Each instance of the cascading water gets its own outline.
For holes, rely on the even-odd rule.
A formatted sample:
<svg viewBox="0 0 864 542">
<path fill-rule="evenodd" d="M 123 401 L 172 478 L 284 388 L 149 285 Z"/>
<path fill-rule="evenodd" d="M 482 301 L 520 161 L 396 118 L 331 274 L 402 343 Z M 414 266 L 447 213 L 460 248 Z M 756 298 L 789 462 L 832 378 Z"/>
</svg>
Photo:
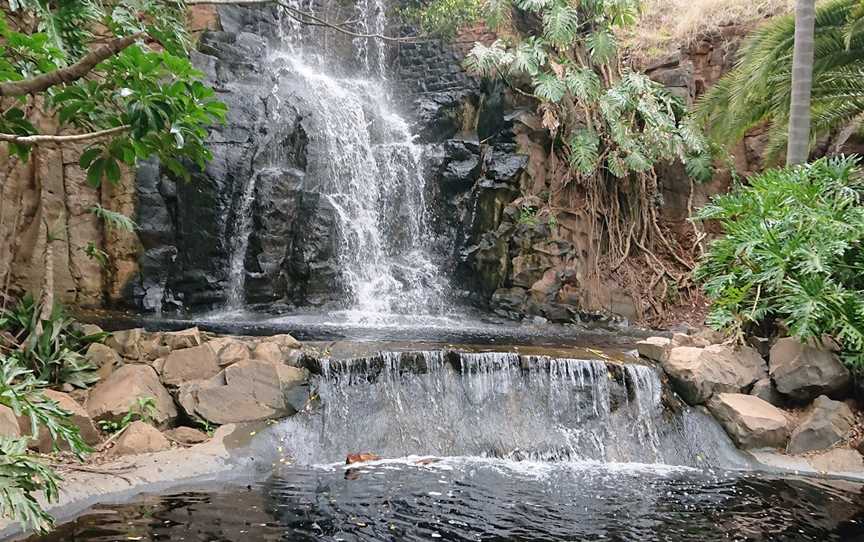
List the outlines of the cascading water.
<svg viewBox="0 0 864 542">
<path fill-rule="evenodd" d="M 771 540 L 795 542 L 840 542 L 864 537 L 864 498 L 859 485 L 736 472 L 723 469 L 748 466 L 712 417 L 690 410 L 670 411 L 655 368 L 594 360 L 560 359 L 503 353 L 430 352 L 386 353 L 355 360 L 320 362 L 321 374 L 314 383 L 322 405 L 275 425 L 252 440 L 258 463 L 271 473 L 264 482 L 164 497 L 107 511 L 103 506 L 39 542 L 109 542 L 123 536 L 156 540 L 259 540 L 391 542 L 440 540 L 456 542 L 558 542 L 582 540 L 665 542 L 702 542 L 708 540 Z M 346 466 L 345 454 L 368 451 L 382 456 Z"/>
<path fill-rule="evenodd" d="M 438 314 L 445 308 L 447 287 L 430 246 L 422 147 L 415 143 L 407 121 L 396 112 L 390 100 L 385 78 L 385 50 L 378 40 L 357 37 L 352 41 L 360 70 L 347 76 L 315 36 L 305 37 L 294 19 L 287 17 L 282 42 L 271 54 L 269 65 L 279 81 L 274 88 L 274 96 L 297 103 L 304 116 L 304 126 L 309 138 L 306 178 L 317 179 L 318 190 L 335 212 L 339 237 L 337 249 L 343 284 L 347 294 L 347 315 L 356 320 L 373 320 L 386 314 Z M 255 192 L 255 178 L 247 180 L 234 210 L 235 224 L 229 275 L 229 307 L 242 305 L 246 255 L 251 225 L 250 211 Z M 385 6 L 378 0 L 365 0 L 356 6 L 360 30 L 371 35 L 383 33 L 386 25 Z M 299 1 L 290 5 L 299 9 Z"/>
<path fill-rule="evenodd" d="M 299 416 L 283 423 L 280 430 L 292 458 L 306 464 L 338 462 L 351 452 L 370 451 L 387 458 L 417 455 L 493 457 L 520 460 L 584 461 L 734 467 L 747 465 L 720 427 L 709 417 L 687 408 L 672 416 L 661 403 L 661 383 L 655 368 L 639 365 L 620 365 L 599 360 L 561 359 L 505 353 L 463 353 L 434 351 L 406 353 L 384 353 L 368 359 L 322 362 L 322 374 L 314 383 L 323 405 L 319 413 Z"/>
</svg>

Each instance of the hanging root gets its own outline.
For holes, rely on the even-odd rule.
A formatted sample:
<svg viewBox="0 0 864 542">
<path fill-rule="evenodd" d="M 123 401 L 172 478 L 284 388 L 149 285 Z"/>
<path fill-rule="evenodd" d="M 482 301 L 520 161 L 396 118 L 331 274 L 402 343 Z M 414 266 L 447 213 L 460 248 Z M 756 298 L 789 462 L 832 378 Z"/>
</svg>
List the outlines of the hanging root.
<svg viewBox="0 0 864 542">
<path fill-rule="evenodd" d="M 668 298 L 671 285 L 687 299 L 693 286 L 692 273 L 702 249 L 701 243 L 705 236 L 693 222 L 693 246 L 681 247 L 672 230 L 662 224 L 655 203 L 659 189 L 656 174 L 653 170 L 632 178 L 631 190 L 626 190 L 624 178 L 610 182 L 600 174 L 580 181 L 586 192 L 587 211 L 594 217 L 591 236 L 595 258 L 594 272 L 597 277 L 615 275 L 634 300 L 643 300 L 654 315 L 646 320 L 651 323 L 662 321 L 673 304 Z M 691 181 L 687 212 L 692 212 L 693 186 Z M 646 281 L 645 277 L 650 272 L 651 279 Z"/>
</svg>

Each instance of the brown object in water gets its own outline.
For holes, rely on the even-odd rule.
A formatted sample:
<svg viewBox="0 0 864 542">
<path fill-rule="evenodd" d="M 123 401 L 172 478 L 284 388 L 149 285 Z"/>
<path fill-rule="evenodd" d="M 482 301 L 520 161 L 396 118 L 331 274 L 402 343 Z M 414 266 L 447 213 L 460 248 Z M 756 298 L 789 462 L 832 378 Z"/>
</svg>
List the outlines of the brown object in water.
<svg viewBox="0 0 864 542">
<path fill-rule="evenodd" d="M 346 465 L 365 462 L 372 461 L 380 460 L 382 458 L 376 454 L 370 453 L 359 453 L 355 454 L 348 454 L 346 458 Z"/>
<path fill-rule="evenodd" d="M 441 458 L 435 458 L 432 457 L 428 458 L 424 458 L 419 460 L 415 462 L 415 464 L 420 465 L 427 465 L 439 462 Z"/>
</svg>

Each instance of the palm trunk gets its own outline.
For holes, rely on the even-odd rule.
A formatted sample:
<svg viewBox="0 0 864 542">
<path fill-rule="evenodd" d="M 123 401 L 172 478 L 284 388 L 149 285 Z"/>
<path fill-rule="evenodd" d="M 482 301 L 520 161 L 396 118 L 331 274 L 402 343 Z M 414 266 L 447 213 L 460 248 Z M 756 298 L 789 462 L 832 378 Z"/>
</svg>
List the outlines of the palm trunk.
<svg viewBox="0 0 864 542">
<path fill-rule="evenodd" d="M 787 165 L 796 165 L 807 161 L 809 154 L 810 132 L 810 114 L 814 50 L 815 16 L 815 0 L 796 0 L 794 49 L 793 58 L 787 154 Z"/>
</svg>

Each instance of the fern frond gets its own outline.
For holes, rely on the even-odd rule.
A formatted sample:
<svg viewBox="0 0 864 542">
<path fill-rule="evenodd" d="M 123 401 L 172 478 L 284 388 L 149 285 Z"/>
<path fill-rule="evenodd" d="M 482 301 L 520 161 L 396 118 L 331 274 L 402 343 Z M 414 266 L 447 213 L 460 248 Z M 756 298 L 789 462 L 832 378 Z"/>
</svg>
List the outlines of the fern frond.
<svg viewBox="0 0 864 542">
<path fill-rule="evenodd" d="M 123 231 L 134 232 L 138 226 L 131 218 L 121 213 L 107 209 L 98 204 L 96 204 L 89 209 L 90 212 L 109 226 Z"/>
</svg>

